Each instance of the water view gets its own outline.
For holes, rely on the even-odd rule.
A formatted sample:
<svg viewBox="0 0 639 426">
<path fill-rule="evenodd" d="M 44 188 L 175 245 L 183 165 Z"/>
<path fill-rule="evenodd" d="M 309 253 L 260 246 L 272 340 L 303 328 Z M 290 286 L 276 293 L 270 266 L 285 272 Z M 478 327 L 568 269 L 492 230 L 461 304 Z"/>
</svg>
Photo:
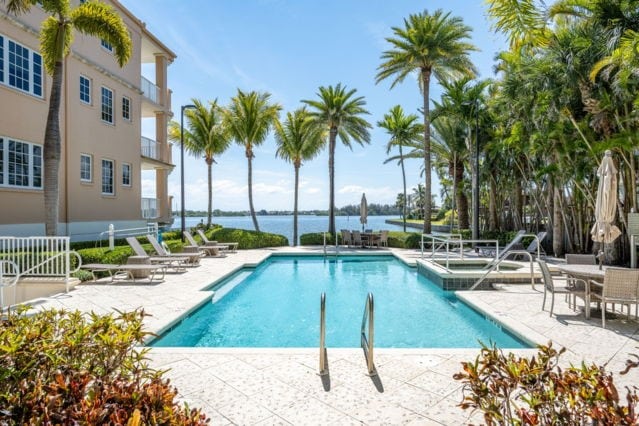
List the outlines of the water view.
<svg viewBox="0 0 639 426">
<path fill-rule="evenodd" d="M 287 237 L 290 243 L 292 243 L 293 235 L 293 215 L 279 215 L 277 216 L 259 216 L 258 219 L 261 231 L 271 233 L 283 235 Z M 328 216 L 305 216 L 298 216 L 298 231 L 299 235 L 316 232 L 323 232 L 328 230 Z M 212 222 L 221 225 L 226 228 L 233 228 L 253 230 L 253 224 L 250 216 L 222 216 L 220 217 L 213 217 Z M 386 229 L 394 231 L 402 231 L 402 226 L 392 225 L 385 222 L 388 219 L 397 219 L 397 216 L 369 216 L 366 228 L 376 230 Z M 359 216 L 336 216 L 336 229 L 362 230 L 362 226 L 359 220 Z M 186 227 L 193 227 L 200 223 L 206 223 L 206 217 L 186 217 L 185 220 Z M 180 217 L 176 216 L 172 229 L 181 229 Z M 406 229 L 410 232 L 410 227 Z"/>
</svg>

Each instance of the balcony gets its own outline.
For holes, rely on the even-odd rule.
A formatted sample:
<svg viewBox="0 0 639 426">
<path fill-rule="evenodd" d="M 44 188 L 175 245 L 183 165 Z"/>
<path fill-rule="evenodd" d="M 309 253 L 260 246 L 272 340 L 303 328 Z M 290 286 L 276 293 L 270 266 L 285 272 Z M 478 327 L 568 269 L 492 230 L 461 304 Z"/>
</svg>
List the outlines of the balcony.
<svg viewBox="0 0 639 426">
<path fill-rule="evenodd" d="M 143 93 L 143 96 L 152 102 L 156 104 L 160 104 L 160 88 L 149 80 L 142 76 L 141 79 L 141 89 Z"/>
<path fill-rule="evenodd" d="M 158 207 L 159 203 L 159 199 L 153 198 L 141 198 L 142 219 L 157 219 L 159 216 L 159 212 Z"/>
<path fill-rule="evenodd" d="M 142 136 L 141 139 L 141 154 L 142 156 L 156 160 L 161 161 L 160 151 L 158 145 L 156 141 L 146 137 Z"/>
</svg>

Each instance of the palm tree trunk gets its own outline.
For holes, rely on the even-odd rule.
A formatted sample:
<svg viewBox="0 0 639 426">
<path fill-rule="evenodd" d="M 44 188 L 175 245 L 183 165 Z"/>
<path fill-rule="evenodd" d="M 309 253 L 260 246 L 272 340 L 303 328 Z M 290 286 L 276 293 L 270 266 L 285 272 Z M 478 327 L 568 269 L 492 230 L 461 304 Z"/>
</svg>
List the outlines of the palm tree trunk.
<svg viewBox="0 0 639 426">
<path fill-rule="evenodd" d="M 257 220 L 255 211 L 253 203 L 252 188 L 252 162 L 253 154 L 251 149 L 247 147 L 246 154 L 248 161 L 248 189 L 249 203 L 250 211 L 255 230 L 255 231 L 260 232 L 259 225 Z"/>
<path fill-rule="evenodd" d="M 329 183 L 330 187 L 329 198 L 329 223 L 328 232 L 335 237 L 335 208 L 334 185 L 334 161 L 335 149 L 337 133 L 337 127 L 334 126 L 330 128 L 329 137 Z"/>
<path fill-rule="evenodd" d="M 45 231 L 47 236 L 56 236 L 59 217 L 59 167 L 61 152 L 61 139 L 59 123 L 59 113 L 61 100 L 62 82 L 64 63 L 62 58 L 55 63 L 53 75 L 48 114 L 44 139 L 43 153 L 44 159 L 44 182 L 43 186 L 44 196 L 45 218 Z"/>
<path fill-rule="evenodd" d="M 207 221 L 207 228 L 210 228 L 212 224 L 212 169 L 213 159 L 206 158 L 208 178 L 208 200 Z"/>
<path fill-rule="evenodd" d="M 489 196 L 489 231 L 497 231 L 498 227 L 497 201 L 497 187 L 495 177 L 495 171 L 493 168 L 490 173 L 489 183 L 490 187 Z"/>
<path fill-rule="evenodd" d="M 294 197 L 294 213 L 293 234 L 293 246 L 298 246 L 298 198 L 299 176 L 299 165 L 295 165 L 295 179 L 294 186 L 295 184 Z"/>
<path fill-rule="evenodd" d="M 427 234 L 431 233 L 431 214 L 432 208 L 431 201 L 431 155 L 430 132 L 429 107 L 429 97 L 430 69 L 422 68 L 421 73 L 422 80 L 423 98 L 424 130 L 424 166 L 425 182 L 424 189 L 425 193 L 424 198 L 424 219 L 423 232 Z"/>
<path fill-rule="evenodd" d="M 404 196 L 403 207 L 403 232 L 406 232 L 406 212 L 407 206 L 406 208 L 407 201 L 406 178 L 405 168 L 404 166 L 402 149 L 402 145 L 400 143 L 399 147 L 400 159 L 402 173 L 403 183 L 403 192 Z"/>
</svg>

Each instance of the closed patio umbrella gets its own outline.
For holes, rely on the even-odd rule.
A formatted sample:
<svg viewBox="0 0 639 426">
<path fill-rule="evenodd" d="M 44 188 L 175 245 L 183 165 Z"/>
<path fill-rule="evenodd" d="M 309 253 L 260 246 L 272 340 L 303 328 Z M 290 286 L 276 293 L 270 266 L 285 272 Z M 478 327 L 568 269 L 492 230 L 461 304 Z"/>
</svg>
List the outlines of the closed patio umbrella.
<svg viewBox="0 0 639 426">
<path fill-rule="evenodd" d="M 368 216 L 367 207 L 367 201 L 364 193 L 363 193 L 360 205 L 360 222 L 362 225 L 362 230 L 364 230 L 365 225 L 367 222 L 367 214 Z"/>
<path fill-rule="evenodd" d="M 599 182 L 595 210 L 595 223 L 591 231 L 592 240 L 596 242 L 608 243 L 612 242 L 621 235 L 621 231 L 613 223 L 615 219 L 617 204 L 617 171 L 612 158 L 612 154 L 610 150 L 606 150 L 605 155 L 597 172 L 599 178 Z"/>
</svg>

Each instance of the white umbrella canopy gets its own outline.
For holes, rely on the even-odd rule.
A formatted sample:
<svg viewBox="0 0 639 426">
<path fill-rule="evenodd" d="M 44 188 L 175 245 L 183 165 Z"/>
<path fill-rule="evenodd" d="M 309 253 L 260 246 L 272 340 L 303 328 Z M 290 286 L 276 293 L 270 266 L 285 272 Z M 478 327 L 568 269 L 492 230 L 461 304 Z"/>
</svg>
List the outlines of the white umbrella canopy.
<svg viewBox="0 0 639 426">
<path fill-rule="evenodd" d="M 367 208 L 367 201 L 365 195 L 365 193 L 363 193 L 360 205 L 360 222 L 362 225 L 362 229 L 364 229 L 364 227 L 367 222 L 368 209 Z"/>
<path fill-rule="evenodd" d="M 591 231 L 592 240 L 596 242 L 608 243 L 612 242 L 621 235 L 621 231 L 613 223 L 615 219 L 617 207 L 617 171 L 612 158 L 612 154 L 610 150 L 606 150 L 601 164 L 597 172 L 599 178 L 599 182 L 595 210 L 595 223 Z"/>
</svg>

